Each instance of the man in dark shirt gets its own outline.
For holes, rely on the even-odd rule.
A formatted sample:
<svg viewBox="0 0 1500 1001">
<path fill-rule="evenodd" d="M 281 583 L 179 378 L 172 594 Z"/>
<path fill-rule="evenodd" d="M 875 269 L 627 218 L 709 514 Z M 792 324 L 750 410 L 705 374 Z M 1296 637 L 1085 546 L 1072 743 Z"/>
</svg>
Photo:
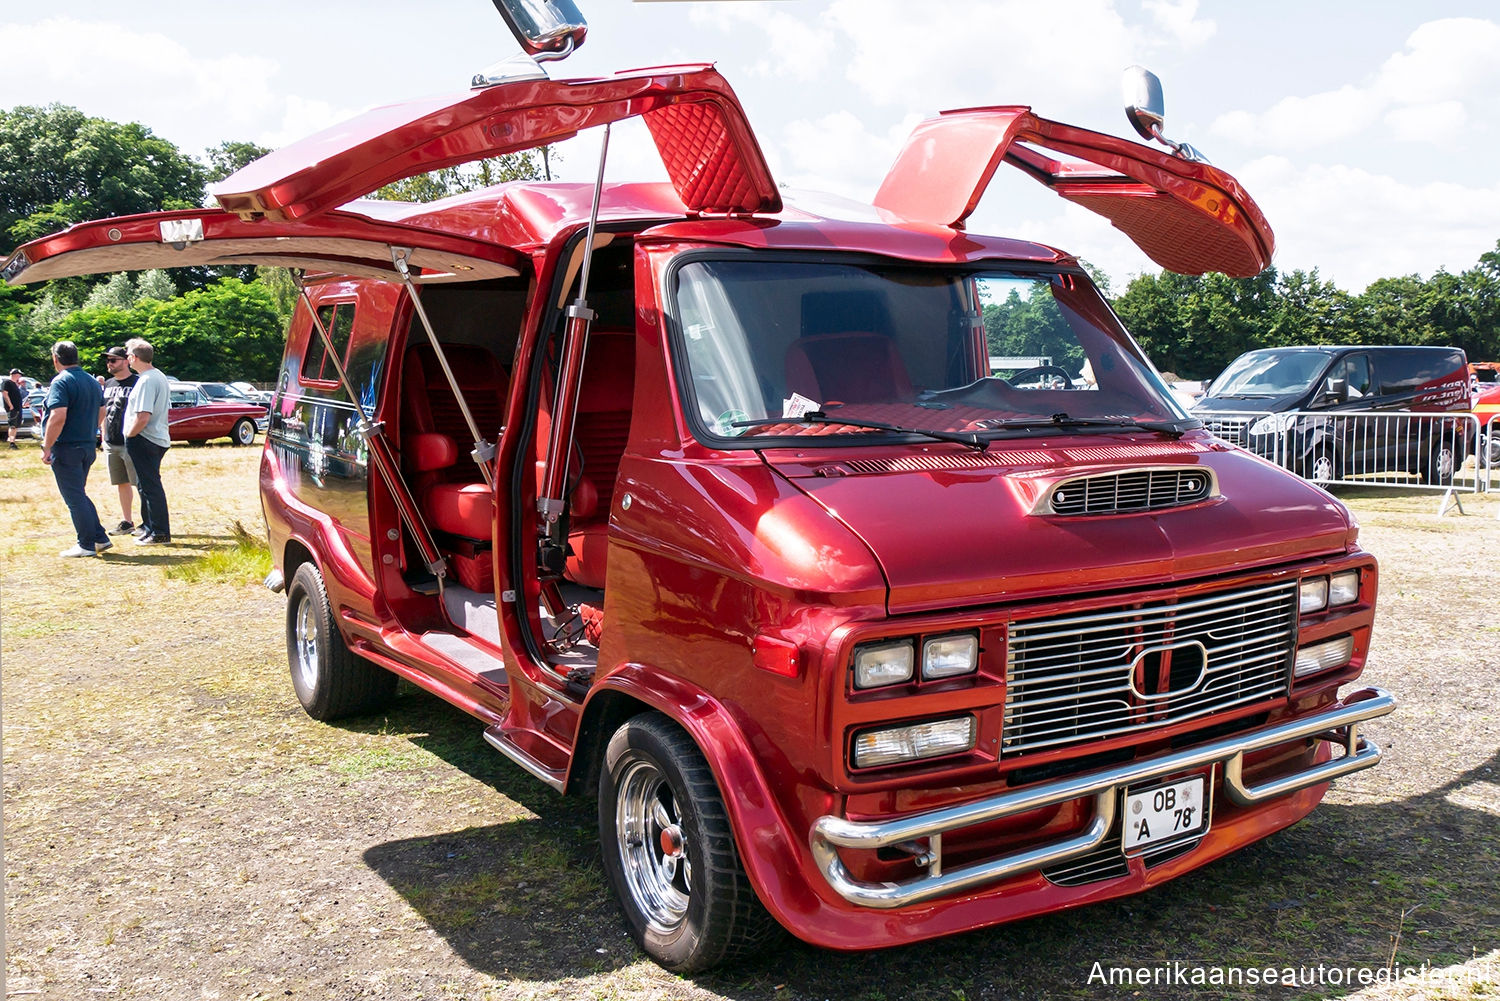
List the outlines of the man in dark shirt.
<svg viewBox="0 0 1500 1001">
<path fill-rule="evenodd" d="M 94 556 L 112 545 L 99 520 L 96 507 L 86 493 L 86 479 L 96 453 L 95 434 L 104 418 L 103 392 L 95 378 L 80 369 L 76 344 L 63 340 L 55 343 L 52 349 L 52 360 L 57 373 L 48 390 L 46 401 L 48 416 L 43 441 L 43 462 L 51 466 L 61 495 L 69 509 L 77 537 L 76 545 L 60 554 L 64 558 Z"/>
<path fill-rule="evenodd" d="M 0 391 L 7 414 L 7 426 L 9 449 L 17 449 L 17 435 L 22 421 L 24 397 L 21 384 L 21 374 L 19 369 L 12 369 L 8 377 L 0 381 Z"/>
<path fill-rule="evenodd" d="M 135 528 L 132 518 L 133 494 L 132 487 L 137 484 L 137 475 L 126 445 L 124 434 L 124 416 L 130 394 L 139 377 L 129 369 L 127 350 L 122 345 L 108 349 L 104 358 L 110 377 L 104 384 L 105 418 L 100 430 L 111 483 L 117 487 L 122 519 L 108 534 L 115 535 L 131 534 Z"/>
</svg>

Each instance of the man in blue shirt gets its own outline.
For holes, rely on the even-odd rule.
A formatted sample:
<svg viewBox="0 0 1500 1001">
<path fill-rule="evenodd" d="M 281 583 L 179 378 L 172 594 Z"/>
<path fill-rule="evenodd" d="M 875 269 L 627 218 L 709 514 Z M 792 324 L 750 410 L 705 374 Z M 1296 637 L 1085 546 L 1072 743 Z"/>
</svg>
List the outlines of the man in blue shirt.
<svg viewBox="0 0 1500 1001">
<path fill-rule="evenodd" d="M 77 537 L 76 545 L 60 554 L 64 558 L 89 557 L 110 548 L 112 544 L 99 520 L 96 507 L 85 491 L 87 476 L 96 456 L 96 433 L 104 415 L 103 393 L 97 380 L 80 368 L 77 348 L 72 341 L 61 340 L 52 347 L 52 360 L 57 373 L 50 386 L 46 398 L 48 417 L 43 440 L 43 462 L 51 466 L 61 495 L 69 509 Z"/>
</svg>

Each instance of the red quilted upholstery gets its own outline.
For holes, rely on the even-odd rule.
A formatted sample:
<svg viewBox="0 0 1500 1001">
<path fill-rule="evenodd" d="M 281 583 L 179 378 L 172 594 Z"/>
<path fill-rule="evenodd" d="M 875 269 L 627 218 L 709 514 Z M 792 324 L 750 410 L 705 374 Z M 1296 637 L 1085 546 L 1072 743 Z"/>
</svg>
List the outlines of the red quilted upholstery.
<svg viewBox="0 0 1500 1001">
<path fill-rule="evenodd" d="M 672 183 L 686 206 L 691 210 L 719 213 L 773 211 L 779 210 L 779 197 L 773 205 L 759 193 L 759 187 L 746 172 L 746 165 L 764 163 L 757 148 L 750 156 L 738 146 L 742 142 L 753 143 L 753 139 L 738 137 L 732 133 L 719 106 L 707 101 L 666 105 L 642 116 L 656 143 Z"/>
<path fill-rule="evenodd" d="M 1062 196 L 1106 217 L 1132 240 L 1157 264 L 1169 270 L 1185 274 L 1200 274 L 1212 269 L 1237 277 L 1254 276 L 1263 268 L 1257 252 L 1225 222 L 1235 214 L 1234 206 L 1226 200 L 1219 207 L 1219 218 L 1209 216 L 1162 193 L 1122 195 L 1080 194 L 1059 189 Z"/>
<path fill-rule="evenodd" d="M 634 392 L 635 346 L 632 333 L 613 331 L 594 331 L 591 335 L 584 370 L 575 429 L 575 444 L 582 461 L 582 476 L 570 499 L 570 544 L 575 554 L 568 560 L 568 577 L 585 586 L 603 588 L 607 561 L 607 530 L 615 484 L 628 436 Z"/>
</svg>

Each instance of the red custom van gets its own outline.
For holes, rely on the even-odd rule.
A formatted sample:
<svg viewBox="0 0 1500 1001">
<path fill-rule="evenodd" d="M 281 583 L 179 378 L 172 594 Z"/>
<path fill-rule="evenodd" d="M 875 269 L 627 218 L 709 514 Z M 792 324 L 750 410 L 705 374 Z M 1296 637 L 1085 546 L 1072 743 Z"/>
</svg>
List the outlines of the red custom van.
<svg viewBox="0 0 1500 1001">
<path fill-rule="evenodd" d="M 403 677 L 472 714 L 489 744 L 557 792 L 597 798 L 603 861 L 636 941 L 667 968 L 694 971 L 751 951 L 781 927 L 824 948 L 863 949 L 910 942 L 1148 889 L 1296 822 L 1316 806 L 1333 778 L 1375 764 L 1380 752 L 1357 729 L 1395 705 L 1381 689 L 1340 690 L 1359 676 L 1369 649 L 1378 571 L 1345 507 L 1322 490 L 1212 437 L 1182 411 L 1076 260 L 1045 245 L 970 233 L 963 227 L 995 169 L 1008 163 L 1111 221 L 1165 268 L 1254 275 L 1272 254 L 1270 227 L 1232 177 L 1195 159 L 1049 121 L 1020 106 L 941 114 L 918 127 L 870 205 L 784 202 L 730 88 L 712 67 L 690 65 L 571 82 L 534 77 L 481 86 L 456 98 L 386 107 L 267 156 L 216 187 L 220 207 L 83 224 L 20 248 L 4 267 L 11 282 L 110 269 L 255 262 L 305 268 L 305 299 L 291 326 L 259 475 L 297 698 L 316 719 L 376 711 Z M 352 200 L 400 176 L 534 145 L 638 115 L 660 148 L 669 183 L 512 183 L 424 206 Z M 992 372 L 990 357 L 1030 361 Z"/>
</svg>

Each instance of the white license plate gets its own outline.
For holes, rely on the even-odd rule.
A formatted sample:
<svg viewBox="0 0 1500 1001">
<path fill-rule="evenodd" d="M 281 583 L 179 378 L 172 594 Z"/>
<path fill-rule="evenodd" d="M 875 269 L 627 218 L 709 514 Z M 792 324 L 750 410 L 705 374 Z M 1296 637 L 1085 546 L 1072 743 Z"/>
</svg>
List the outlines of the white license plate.
<svg viewBox="0 0 1500 1001">
<path fill-rule="evenodd" d="M 1184 839 L 1200 833 L 1207 828 L 1209 809 L 1206 776 L 1200 775 L 1186 779 L 1138 790 L 1127 790 L 1124 799 L 1123 852 L 1133 854 L 1153 845 Z"/>
</svg>

